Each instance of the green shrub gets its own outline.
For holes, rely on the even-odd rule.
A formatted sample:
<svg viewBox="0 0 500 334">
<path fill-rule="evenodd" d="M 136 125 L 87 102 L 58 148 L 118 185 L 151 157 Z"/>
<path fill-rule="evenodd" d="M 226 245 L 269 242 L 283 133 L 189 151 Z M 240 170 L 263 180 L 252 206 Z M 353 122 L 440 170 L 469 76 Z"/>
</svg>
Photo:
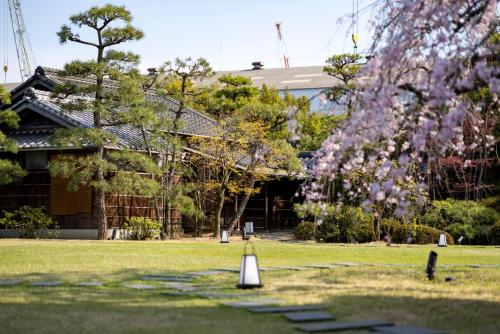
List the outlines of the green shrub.
<svg viewBox="0 0 500 334">
<path fill-rule="evenodd" d="M 338 227 L 334 222 L 330 220 L 326 220 L 321 224 L 317 227 L 316 231 L 315 238 L 317 242 L 321 242 L 330 243 L 339 242 L 339 238 L 340 232 Z"/>
<path fill-rule="evenodd" d="M 491 226 L 489 235 L 490 237 L 490 243 L 493 245 L 500 245 L 500 221 L 498 221 L 492 226 Z"/>
<path fill-rule="evenodd" d="M 296 239 L 301 240 L 312 240 L 314 235 L 314 223 L 306 221 L 302 222 L 295 228 L 294 233 Z"/>
<path fill-rule="evenodd" d="M 470 201 L 465 201 L 450 199 L 442 201 L 433 201 L 430 215 L 435 214 L 440 216 L 436 220 L 445 224 L 445 226 L 432 226 L 438 228 L 442 228 L 450 224 L 454 224 L 454 223 L 466 225 L 493 225 L 498 220 L 500 220 L 500 213 L 493 209 L 489 208 L 478 202 Z"/>
<path fill-rule="evenodd" d="M 442 232 L 435 228 L 429 226 L 418 224 L 405 224 L 393 219 L 382 219 L 380 228 L 382 233 L 389 236 L 392 242 L 397 243 L 406 243 L 408 237 L 411 237 L 414 243 L 421 244 L 437 243 Z M 446 236 L 448 244 L 453 245 L 454 241 L 452 237 L 449 233 L 444 232 Z"/>
<path fill-rule="evenodd" d="M 483 199 L 480 203 L 485 206 L 489 208 L 491 208 L 497 211 L 498 212 L 500 212 L 500 195 L 495 195 L 497 196 L 489 196 Z"/>
<path fill-rule="evenodd" d="M 56 236 L 58 233 L 49 233 L 48 228 L 51 227 L 57 230 L 57 224 L 53 221 L 51 217 L 47 215 L 43 212 L 44 208 L 32 208 L 28 206 L 23 206 L 16 210 L 11 212 L 7 211 L 3 211 L 4 217 L 0 219 L 0 226 L 11 229 L 15 229 L 19 238 L 39 238 Z"/>
<path fill-rule="evenodd" d="M 317 229 L 315 237 L 317 241 L 324 242 L 344 242 L 348 243 L 361 242 L 368 242 L 373 240 L 373 219 L 371 215 L 366 213 L 361 207 L 353 207 L 347 206 L 332 211 L 328 216 L 324 218 L 323 222 Z"/>
<path fill-rule="evenodd" d="M 123 227 L 127 232 L 128 239 L 135 240 L 142 240 L 151 239 L 157 237 L 159 234 L 162 226 L 160 222 L 152 219 L 140 217 L 130 217 L 126 219 Z"/>
<path fill-rule="evenodd" d="M 500 213 L 494 209 L 487 207 L 481 202 L 467 201 L 449 199 L 441 201 L 434 201 L 429 209 L 418 220 L 419 223 L 449 232 L 457 240 L 460 236 L 464 237 L 466 243 L 473 244 L 489 244 L 491 238 L 490 234 L 492 225 L 500 219 Z"/>
</svg>

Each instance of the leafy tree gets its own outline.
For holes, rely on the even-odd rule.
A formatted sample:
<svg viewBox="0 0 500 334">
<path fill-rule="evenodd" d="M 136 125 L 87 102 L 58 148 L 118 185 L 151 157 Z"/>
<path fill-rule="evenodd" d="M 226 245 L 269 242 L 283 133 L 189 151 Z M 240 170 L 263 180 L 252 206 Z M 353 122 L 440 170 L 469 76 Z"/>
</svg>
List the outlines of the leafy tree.
<svg viewBox="0 0 500 334">
<path fill-rule="evenodd" d="M 432 170 L 439 158 L 448 155 L 452 152 L 461 153 L 466 149 L 461 125 L 482 103 L 474 100 L 469 94 L 487 86 L 492 96 L 498 99 L 500 76 L 499 68 L 488 61 L 492 57 L 498 60 L 498 41 L 495 46 L 493 55 L 486 45 L 495 32 L 498 19 L 496 14 L 497 0 L 468 0 L 448 2 L 444 7 L 441 2 L 422 0 L 383 3 L 378 22 L 374 30 L 374 41 L 370 51 L 371 57 L 360 72 L 354 97 L 355 106 L 347 122 L 327 139 L 322 147 L 313 175 L 318 181 L 311 186 L 308 197 L 312 201 L 324 199 L 327 188 L 323 187 L 323 180 L 332 181 L 356 171 L 367 172 L 374 176 L 373 180 L 362 185 L 361 193 L 366 199 L 363 204 L 368 210 L 375 206 L 391 207 L 399 217 L 405 216 L 410 203 L 408 190 L 398 186 L 411 180 L 415 181 L 415 198 L 417 203 L 424 203 L 427 190 L 426 173 Z M 473 137 L 477 143 L 489 139 L 475 133 Z M 481 116 L 476 114 L 479 121 L 484 121 Z M 408 22 L 413 24 L 408 30 Z M 348 181 L 344 186 L 351 186 Z"/>
<path fill-rule="evenodd" d="M 17 177 L 22 177 L 26 175 L 25 171 L 18 164 L 7 159 L 0 159 L 0 184 L 7 184 L 13 181 Z M 3 125 L 10 128 L 17 128 L 19 119 L 16 113 L 10 110 L 0 110 L 0 126 Z M 4 152 L 17 153 L 18 148 L 15 142 L 7 138 L 5 134 L 0 131 L 0 149 Z M 10 104 L 9 94 L 5 90 L 3 86 L 0 86 L 0 106 Z"/>
<path fill-rule="evenodd" d="M 230 234 L 233 231 L 245 208 L 251 195 L 259 190 L 255 188 L 256 182 L 268 179 L 278 169 L 282 169 L 288 172 L 300 169 L 295 150 L 290 146 L 286 140 L 289 136 L 287 125 L 287 108 L 298 103 L 291 95 L 280 96 L 277 90 L 263 86 L 260 91 L 251 85 L 251 80 L 243 77 L 234 77 L 229 75 L 219 78 L 222 87 L 214 92 L 209 103 L 209 113 L 216 116 L 225 128 L 225 132 L 217 139 L 205 141 L 204 145 L 214 158 L 214 168 L 219 171 L 215 179 L 217 192 L 216 221 L 214 235 L 219 236 L 220 217 L 227 193 L 244 195 L 236 212 L 226 225 Z"/>
<path fill-rule="evenodd" d="M 169 62 L 165 63 L 163 70 L 166 76 L 166 80 L 160 84 L 160 92 L 179 101 L 178 105 L 168 127 L 163 127 L 162 137 L 169 147 L 169 158 L 164 166 L 165 174 L 163 178 L 163 195 L 165 200 L 166 210 L 166 217 L 162 231 L 162 240 L 168 236 L 172 237 L 173 221 L 171 215 L 173 208 L 179 209 L 185 213 L 192 215 L 199 215 L 201 212 L 196 212 L 194 204 L 189 196 L 185 195 L 192 190 L 192 186 L 186 182 L 180 182 L 189 170 L 186 165 L 182 157 L 184 152 L 183 147 L 186 143 L 180 133 L 184 125 L 182 121 L 182 115 L 186 112 L 188 107 L 195 105 L 198 97 L 206 92 L 204 89 L 198 89 L 193 86 L 193 81 L 198 81 L 209 77 L 213 72 L 209 64 L 205 59 L 201 58 L 195 60 L 190 58 L 182 59 L 178 58 L 173 62 Z"/>
<path fill-rule="evenodd" d="M 158 165 L 146 155 L 118 146 L 118 138 L 108 130 L 112 126 L 121 126 L 130 123 L 129 104 L 133 98 L 143 99 L 144 90 L 129 89 L 136 86 L 130 84 L 137 75 L 136 66 L 139 60 L 138 56 L 129 52 L 119 51 L 112 48 L 128 41 L 140 40 L 145 34 L 131 25 L 133 15 L 124 7 L 107 4 L 101 7 L 95 7 L 70 17 L 71 23 L 79 28 L 84 27 L 95 33 L 95 40 L 85 40 L 68 25 L 63 25 L 58 34 L 61 43 L 73 42 L 78 44 L 87 45 L 96 49 L 96 58 L 88 61 L 77 60 L 65 65 L 59 75 L 86 78 L 82 83 L 77 85 L 68 80 L 54 91 L 54 97 L 63 97 L 62 101 L 69 112 L 87 110 L 93 113 L 93 128 L 61 129 L 54 134 L 53 141 L 62 146 L 84 147 L 91 143 L 97 152 L 82 156 L 62 155 L 50 164 L 51 173 L 68 179 L 69 188 L 75 189 L 89 185 L 92 189 L 98 227 L 98 239 L 107 239 L 107 224 L 105 198 L 105 193 L 115 191 L 123 193 L 155 195 L 159 189 L 155 180 L 137 175 L 137 171 L 153 174 L 159 174 Z M 114 79 L 111 84 L 107 78 Z M 65 99 L 70 96 L 70 100 Z"/>
<path fill-rule="evenodd" d="M 346 117 L 343 115 L 331 115 L 313 111 L 309 111 L 308 108 L 300 108 L 295 117 L 297 123 L 296 128 L 296 133 L 299 139 L 293 144 L 299 151 L 315 151 L 321 147 L 321 145 L 335 129 L 339 127 Z"/>
</svg>

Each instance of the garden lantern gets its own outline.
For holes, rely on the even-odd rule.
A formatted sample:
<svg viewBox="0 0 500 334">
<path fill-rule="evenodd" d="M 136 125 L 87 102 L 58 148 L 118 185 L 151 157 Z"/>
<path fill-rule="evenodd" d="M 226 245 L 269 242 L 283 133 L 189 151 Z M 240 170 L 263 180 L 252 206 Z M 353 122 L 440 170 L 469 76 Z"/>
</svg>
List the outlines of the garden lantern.
<svg viewBox="0 0 500 334">
<path fill-rule="evenodd" d="M 259 288 L 263 286 L 261 282 L 257 258 L 255 251 L 254 244 L 248 241 L 245 245 L 244 252 L 241 263 L 240 270 L 239 282 L 236 288 L 244 289 Z M 247 247 L 249 243 L 253 249 L 251 254 L 247 252 Z"/>
<path fill-rule="evenodd" d="M 224 228 L 221 232 L 221 241 L 219 242 L 224 243 L 229 243 L 229 238 L 228 231 L 225 229 Z"/>
<path fill-rule="evenodd" d="M 253 222 L 249 221 L 251 222 L 245 222 L 245 229 L 247 234 L 253 234 L 254 232 Z"/>
<path fill-rule="evenodd" d="M 441 233 L 439 237 L 439 239 L 438 246 L 441 247 L 446 247 L 447 245 L 446 237 L 445 233 Z"/>
<path fill-rule="evenodd" d="M 438 254 L 436 252 L 432 251 L 429 254 L 426 271 L 428 279 L 431 280 L 434 278 L 435 268 Z"/>
<path fill-rule="evenodd" d="M 249 237 L 246 232 L 246 228 L 245 227 L 241 227 L 240 229 L 243 241 L 244 240 L 249 240 Z"/>
</svg>

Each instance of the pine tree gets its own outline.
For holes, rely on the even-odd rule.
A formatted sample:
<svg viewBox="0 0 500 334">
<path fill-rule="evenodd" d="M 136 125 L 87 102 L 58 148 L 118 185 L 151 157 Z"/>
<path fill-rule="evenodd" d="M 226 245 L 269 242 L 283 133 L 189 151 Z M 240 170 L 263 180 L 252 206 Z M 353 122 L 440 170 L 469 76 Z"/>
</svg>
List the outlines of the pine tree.
<svg viewBox="0 0 500 334">
<path fill-rule="evenodd" d="M 96 48 L 96 59 L 83 61 L 76 60 L 65 65 L 59 75 L 91 79 L 77 85 L 69 81 L 55 89 L 53 97 L 64 97 L 62 101 L 67 112 L 82 111 L 91 111 L 93 115 L 93 128 L 60 129 L 54 135 L 53 141 L 62 146 L 72 145 L 76 147 L 87 146 L 90 142 L 95 148 L 95 153 L 82 156 L 63 155 L 50 164 L 51 173 L 68 179 L 69 188 L 76 189 L 83 186 L 91 186 L 98 229 L 98 239 L 107 239 L 107 223 L 105 199 L 106 192 L 117 191 L 122 193 L 155 195 L 159 188 L 154 179 L 142 177 L 135 172 L 140 171 L 155 175 L 159 173 L 158 166 L 149 156 L 131 151 L 118 146 L 118 138 L 107 129 L 113 126 L 123 126 L 131 123 L 131 114 L 130 101 L 136 99 L 143 100 L 144 91 L 138 88 L 139 83 L 133 79 L 137 77 L 138 56 L 129 52 L 118 51 L 112 48 L 128 41 L 140 40 L 144 33 L 131 25 L 132 15 L 124 6 L 107 5 L 100 7 L 93 7 L 88 10 L 70 17 L 71 23 L 76 26 L 89 28 L 96 36 L 95 41 L 83 39 L 67 25 L 63 25 L 58 33 L 61 44 L 72 42 Z M 147 112 L 143 109 L 136 109 L 135 112 Z"/>
<path fill-rule="evenodd" d="M 7 184 L 13 181 L 17 177 L 22 177 L 26 174 L 18 164 L 6 159 L 0 159 L 0 184 Z M 8 109 L 4 110 L 0 110 L 0 126 L 5 126 L 9 128 L 17 128 L 19 119 L 16 113 Z M 5 134 L 0 130 L 0 151 L 4 152 L 17 153 L 18 148 L 15 142 L 7 138 Z M 0 106 L 6 106 L 10 104 L 9 94 L 5 90 L 3 86 L 0 86 Z"/>
<path fill-rule="evenodd" d="M 328 99 L 338 104 L 345 104 L 347 107 L 347 113 L 350 114 L 354 108 L 352 94 L 355 88 L 355 78 L 361 68 L 359 62 L 362 58 L 362 56 L 358 54 L 347 54 L 333 55 L 326 60 L 327 66 L 324 67 L 324 72 L 340 81 L 340 83 L 331 88 L 327 93 Z M 348 101 L 345 101 L 346 97 Z"/>
</svg>

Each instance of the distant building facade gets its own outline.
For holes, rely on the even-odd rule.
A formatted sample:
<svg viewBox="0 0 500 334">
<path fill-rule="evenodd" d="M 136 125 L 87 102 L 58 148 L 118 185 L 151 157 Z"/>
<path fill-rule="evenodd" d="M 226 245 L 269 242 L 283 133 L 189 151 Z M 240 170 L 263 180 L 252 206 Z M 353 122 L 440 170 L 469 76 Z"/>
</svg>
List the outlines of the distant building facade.
<svg viewBox="0 0 500 334">
<path fill-rule="evenodd" d="M 243 76 L 249 78 L 255 86 L 260 88 L 263 85 L 277 89 L 281 92 L 287 91 L 296 97 L 305 96 L 310 99 L 311 103 L 310 110 L 326 113 L 340 114 L 345 112 L 346 107 L 332 102 L 327 99 L 325 92 L 330 88 L 339 84 L 339 80 L 327 74 L 323 70 L 324 66 L 314 66 L 283 68 L 273 68 L 265 69 L 262 63 L 255 62 L 252 69 L 231 71 L 220 71 L 210 78 L 200 83 L 202 85 L 208 85 L 217 83 L 219 78 L 223 75 Z"/>
</svg>

